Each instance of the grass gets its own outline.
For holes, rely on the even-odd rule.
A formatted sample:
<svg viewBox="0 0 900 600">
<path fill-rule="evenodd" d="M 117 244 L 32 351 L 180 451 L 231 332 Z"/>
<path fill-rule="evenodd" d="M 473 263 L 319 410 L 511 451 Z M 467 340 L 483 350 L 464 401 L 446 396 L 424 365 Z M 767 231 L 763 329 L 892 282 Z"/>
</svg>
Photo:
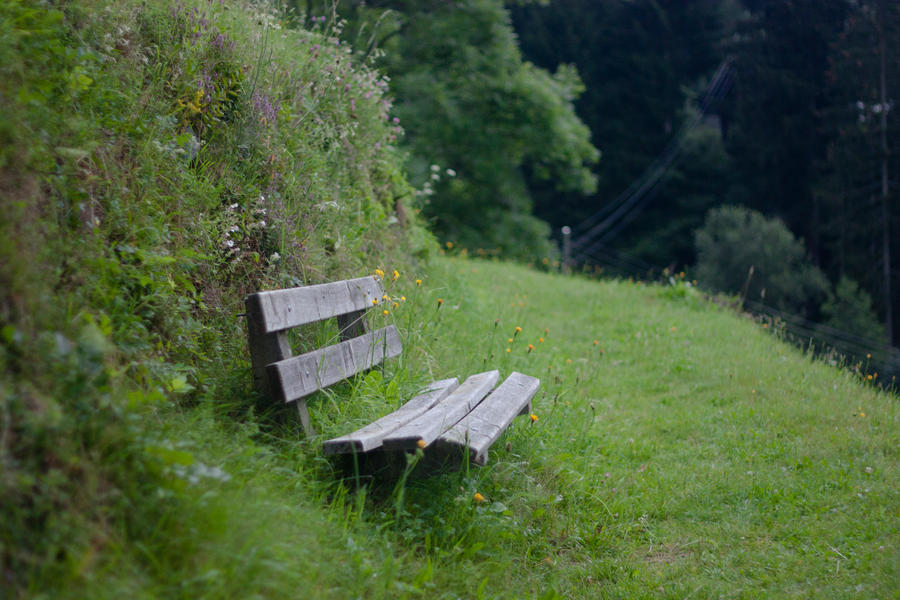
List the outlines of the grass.
<svg viewBox="0 0 900 600">
<path fill-rule="evenodd" d="M 387 598 L 897 597 L 898 562 L 898 400 L 781 342 L 757 323 L 714 305 L 683 284 L 661 286 L 563 277 L 496 262 L 445 258 L 435 261 L 419 289 L 407 277 L 396 284 L 410 299 L 392 314 L 407 337 L 406 358 L 311 403 L 312 416 L 324 436 L 341 433 L 391 407 L 428 376 L 466 375 L 496 366 L 505 374 L 514 369 L 543 377 L 534 408 L 538 421 L 519 419 L 492 451 L 488 467 L 408 481 L 400 493 L 393 481 L 356 490 L 321 457 L 316 441 L 303 440 L 290 413 L 224 418 L 214 403 L 162 412 L 154 445 L 178 448 L 204 466 L 193 479 L 182 471 L 160 519 L 175 521 L 174 539 L 150 539 L 153 559 L 125 540 L 73 595 L 114 596 L 124 591 L 148 597 L 270 597 L 302 589 L 304 597 Z M 229 478 L 208 475 L 214 465 Z M 407 330 L 404 311 L 416 314 Z"/>
<path fill-rule="evenodd" d="M 158 0 L 137 4 L 81 0 L 61 6 L 23 1 L 0 3 L 0 207 L 0 413 L 0 596 L 45 598 L 164 597 L 489 598 L 845 596 L 898 597 L 897 396 L 882 393 L 855 372 L 836 370 L 779 341 L 768 329 L 706 301 L 684 282 L 661 286 L 570 278 L 452 254 L 415 273 L 436 246 L 415 215 L 417 195 L 405 178 L 381 77 L 353 63 L 327 31 L 293 31 L 286 16 L 251 2 L 227 7 L 196 0 L 173 7 Z M 318 439 L 306 440 L 290 407 L 273 407 L 253 394 L 240 303 L 249 291 L 358 276 L 377 266 L 388 274 L 394 302 L 376 308 L 377 320 L 397 323 L 405 346 L 403 357 L 313 398 L 311 416 L 322 437 L 343 434 L 394 408 L 429 380 L 494 368 L 542 377 L 532 420 L 520 418 L 493 450 L 487 468 L 374 483 L 346 476 L 321 454 Z M 297 335 L 299 348 L 334 337 L 333 325 Z M 334 66 L 343 64 L 344 86 L 336 85 Z"/>
</svg>

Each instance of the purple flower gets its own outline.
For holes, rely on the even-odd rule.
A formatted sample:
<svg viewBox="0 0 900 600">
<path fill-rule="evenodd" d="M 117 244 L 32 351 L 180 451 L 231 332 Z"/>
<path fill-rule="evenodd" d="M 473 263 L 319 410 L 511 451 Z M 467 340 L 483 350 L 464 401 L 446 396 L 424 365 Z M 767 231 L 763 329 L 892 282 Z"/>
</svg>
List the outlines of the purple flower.
<svg viewBox="0 0 900 600">
<path fill-rule="evenodd" d="M 276 120 L 278 112 L 280 109 L 280 103 L 273 103 L 269 97 L 263 91 L 255 90 L 251 98 L 251 102 L 261 121 L 267 124 L 272 123 Z"/>
</svg>

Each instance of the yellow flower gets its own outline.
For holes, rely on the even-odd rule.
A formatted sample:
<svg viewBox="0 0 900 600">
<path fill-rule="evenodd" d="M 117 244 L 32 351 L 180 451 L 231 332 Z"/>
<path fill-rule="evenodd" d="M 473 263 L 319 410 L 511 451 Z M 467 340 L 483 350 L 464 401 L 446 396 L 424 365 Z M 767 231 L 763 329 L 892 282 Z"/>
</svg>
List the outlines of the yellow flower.
<svg viewBox="0 0 900 600">
<path fill-rule="evenodd" d="M 419 439 L 417 442 L 417 447 L 421 449 L 423 449 L 426 447 L 426 443 L 423 439 Z"/>
<path fill-rule="evenodd" d="M 384 276 L 384 271 L 383 271 L 380 269 L 376 269 L 375 271 L 375 275 L 380 278 L 383 278 Z"/>
<path fill-rule="evenodd" d="M 509 349 L 508 347 L 506 350 L 507 353 L 510 353 L 511 351 L 510 347 Z"/>
<path fill-rule="evenodd" d="M 394 308 L 398 308 L 399 307 L 399 303 L 395 301 L 394 303 L 393 301 L 393 306 Z"/>
<path fill-rule="evenodd" d="M 386 301 L 389 300 L 389 296 L 386 294 L 385 293 L 382 297 L 382 299 Z"/>
<path fill-rule="evenodd" d="M 594 340 L 593 343 L 594 346 L 596 346 L 600 343 L 599 342 L 598 340 Z"/>
<path fill-rule="evenodd" d="M 871 353 L 867 353 L 866 357 L 867 359 L 871 359 Z"/>
<path fill-rule="evenodd" d="M 513 338 L 508 338 L 508 343 L 512 344 L 514 340 Z"/>
<path fill-rule="evenodd" d="M 532 413 L 531 415 L 530 413 L 530 418 L 531 422 L 536 422 L 538 421 L 538 417 L 537 415 Z"/>
<path fill-rule="evenodd" d="M 539 343 L 544 343 L 544 338 L 542 337 L 539 338 Z"/>
<path fill-rule="evenodd" d="M 402 296 L 400 297 L 401 301 L 405 302 L 406 301 L 406 297 L 404 296 Z"/>
<path fill-rule="evenodd" d="M 522 329 L 520 326 L 518 326 L 515 328 L 515 332 L 516 334 L 521 333 Z"/>
<path fill-rule="evenodd" d="M 447 242 L 446 243 L 446 247 L 448 250 L 453 248 L 453 243 L 449 241 Z"/>
<path fill-rule="evenodd" d="M 416 286 L 420 286 L 422 282 L 422 280 L 420 279 L 416 279 L 415 282 Z"/>
<path fill-rule="evenodd" d="M 443 304 L 444 300 L 442 298 L 438 298 L 437 302 L 438 306 L 441 306 Z"/>
<path fill-rule="evenodd" d="M 393 282 L 394 281 L 398 280 L 400 275 L 399 272 L 397 270 L 393 270 L 392 275 Z"/>
<path fill-rule="evenodd" d="M 486 501 L 485 497 L 480 493 L 476 492 L 473 497 L 473 500 L 477 503 L 482 503 Z"/>
<path fill-rule="evenodd" d="M 389 315 L 389 312 L 386 308 L 383 312 L 384 315 L 387 316 Z"/>
<path fill-rule="evenodd" d="M 378 299 L 377 298 L 373 298 L 372 300 L 372 304 L 375 305 L 379 304 L 378 303 Z"/>
<path fill-rule="evenodd" d="M 528 344 L 527 349 L 528 347 L 528 352 L 530 352 L 534 350 L 534 345 L 532 344 Z"/>
</svg>

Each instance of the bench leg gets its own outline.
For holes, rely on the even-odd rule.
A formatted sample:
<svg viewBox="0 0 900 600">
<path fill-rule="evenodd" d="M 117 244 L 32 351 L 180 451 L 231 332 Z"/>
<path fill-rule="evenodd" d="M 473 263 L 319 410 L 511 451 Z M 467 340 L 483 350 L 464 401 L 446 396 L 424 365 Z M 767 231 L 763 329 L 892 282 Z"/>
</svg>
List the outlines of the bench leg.
<svg viewBox="0 0 900 600">
<path fill-rule="evenodd" d="M 307 404 L 305 400 L 299 400 L 294 404 L 296 404 L 303 429 L 308 438 L 317 435 L 311 424 Z"/>
</svg>

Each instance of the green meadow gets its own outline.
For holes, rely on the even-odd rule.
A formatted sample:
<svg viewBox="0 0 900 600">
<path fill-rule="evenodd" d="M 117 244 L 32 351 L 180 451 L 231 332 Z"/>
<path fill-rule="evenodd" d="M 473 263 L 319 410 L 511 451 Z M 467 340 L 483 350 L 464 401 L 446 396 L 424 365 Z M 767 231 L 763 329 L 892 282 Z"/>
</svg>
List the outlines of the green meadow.
<svg viewBox="0 0 900 600">
<path fill-rule="evenodd" d="M 455 257 L 436 259 L 426 272 L 402 274 L 389 293 L 408 298 L 386 318 L 397 323 L 407 343 L 403 358 L 311 400 L 310 409 L 321 439 L 304 439 L 294 412 L 231 397 L 153 414 L 154 447 L 165 448 L 173 473 L 171 483 L 141 501 L 156 520 L 138 543 L 117 539 L 96 556 L 85 556 L 72 597 L 192 597 L 474 598 L 897 597 L 900 508 L 897 459 L 900 410 L 895 395 L 881 392 L 852 372 L 831 367 L 782 342 L 764 325 L 711 302 L 684 280 L 652 285 L 547 274 L 514 265 Z M 522 416 L 492 449 L 488 467 L 381 481 L 342 472 L 320 454 L 319 440 L 345 432 L 387 412 L 429 378 L 464 376 L 494 367 L 539 376 L 543 383 L 532 408 L 537 421 Z M 238 378 L 249 379 L 247 364 Z"/>
</svg>

